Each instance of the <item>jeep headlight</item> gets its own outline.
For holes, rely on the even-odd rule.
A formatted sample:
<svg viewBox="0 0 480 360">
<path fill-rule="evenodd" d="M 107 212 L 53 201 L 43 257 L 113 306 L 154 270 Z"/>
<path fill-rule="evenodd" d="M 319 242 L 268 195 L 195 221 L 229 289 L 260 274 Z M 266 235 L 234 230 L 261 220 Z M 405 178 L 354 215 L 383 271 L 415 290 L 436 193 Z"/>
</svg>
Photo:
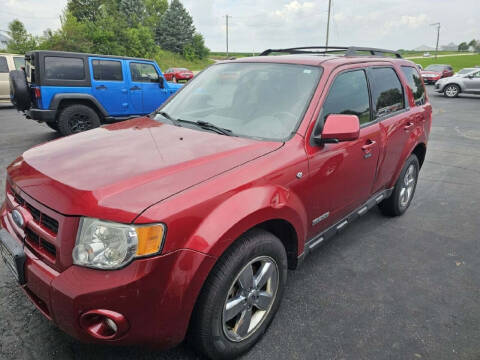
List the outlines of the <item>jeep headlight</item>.
<svg viewBox="0 0 480 360">
<path fill-rule="evenodd" d="M 158 254 L 162 248 L 165 231 L 165 225 L 161 224 L 145 225 L 135 225 L 110 222 L 97 219 L 84 217 L 80 221 L 76 242 L 72 253 L 73 259 L 73 263 L 77 265 L 101 269 L 117 269 L 122 267 L 131 262 L 134 258 Z"/>
</svg>

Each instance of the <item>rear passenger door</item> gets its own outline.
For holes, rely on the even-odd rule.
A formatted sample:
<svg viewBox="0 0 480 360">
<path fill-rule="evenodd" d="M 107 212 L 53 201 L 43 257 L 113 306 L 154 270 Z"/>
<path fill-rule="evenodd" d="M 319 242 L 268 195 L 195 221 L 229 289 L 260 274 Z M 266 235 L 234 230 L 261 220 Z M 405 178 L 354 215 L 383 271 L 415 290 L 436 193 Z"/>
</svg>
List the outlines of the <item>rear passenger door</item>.
<svg viewBox="0 0 480 360">
<path fill-rule="evenodd" d="M 135 100 L 133 104 L 136 110 L 140 110 L 141 114 L 147 114 L 152 112 L 156 109 L 168 98 L 169 94 L 166 88 L 167 85 L 162 76 L 153 64 L 149 62 L 136 61 L 129 61 L 130 83 L 130 97 Z"/>
<path fill-rule="evenodd" d="M 0 99 L 8 99 L 10 98 L 9 79 L 9 69 L 7 59 L 5 56 L 0 56 Z"/>
<path fill-rule="evenodd" d="M 476 92 L 480 92 L 480 71 L 477 71 L 469 76 L 464 78 L 465 90 L 467 91 Z"/>
<path fill-rule="evenodd" d="M 105 58 L 91 57 L 89 60 L 90 72 L 92 75 L 92 93 L 105 109 L 110 116 L 119 116 L 127 114 L 129 106 L 128 101 L 128 92 L 126 83 L 124 80 L 124 76 L 123 61 L 110 58 Z"/>
<path fill-rule="evenodd" d="M 409 137 L 416 125 L 416 117 L 408 111 L 407 98 L 404 89 L 397 73 L 393 66 L 382 66 L 380 67 L 372 67 L 368 69 L 368 74 L 371 86 L 373 111 L 375 120 L 378 121 L 382 135 L 381 138 L 382 155 L 380 159 L 378 174 L 374 188 L 375 192 L 391 185 L 390 183 L 399 165 Z"/>
</svg>

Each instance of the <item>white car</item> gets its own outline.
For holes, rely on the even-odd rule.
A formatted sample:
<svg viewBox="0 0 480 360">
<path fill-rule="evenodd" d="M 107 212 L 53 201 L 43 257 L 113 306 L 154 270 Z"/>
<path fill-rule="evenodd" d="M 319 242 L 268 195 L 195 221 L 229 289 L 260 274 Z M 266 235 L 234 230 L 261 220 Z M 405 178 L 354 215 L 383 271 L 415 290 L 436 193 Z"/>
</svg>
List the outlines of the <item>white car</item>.
<svg viewBox="0 0 480 360">
<path fill-rule="evenodd" d="M 25 60 L 23 55 L 12 54 L 8 54 L 0 53 L 0 101 L 10 101 L 10 93 L 9 76 L 9 72 L 13 70 L 19 70 L 25 66 Z"/>
<path fill-rule="evenodd" d="M 430 53 L 429 52 L 425 52 L 423 55 L 423 57 L 430 57 Z"/>
</svg>

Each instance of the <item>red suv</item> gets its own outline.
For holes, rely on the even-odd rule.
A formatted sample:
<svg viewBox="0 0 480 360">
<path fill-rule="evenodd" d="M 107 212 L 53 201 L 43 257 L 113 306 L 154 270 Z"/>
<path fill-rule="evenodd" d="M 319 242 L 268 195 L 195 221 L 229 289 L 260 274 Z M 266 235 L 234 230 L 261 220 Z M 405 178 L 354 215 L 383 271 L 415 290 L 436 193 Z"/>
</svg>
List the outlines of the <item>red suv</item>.
<svg viewBox="0 0 480 360">
<path fill-rule="evenodd" d="M 377 49 L 317 47 L 265 51 L 261 56 L 216 64 L 204 71 L 151 116 L 139 118 L 56 140 L 30 149 L 8 167 L 6 199 L 1 211 L 0 247 L 2 256 L 24 291 L 43 314 L 70 335 L 82 340 L 111 344 L 148 344 L 166 348 L 178 344 L 186 335 L 196 349 L 211 358 L 230 358 L 245 352 L 260 339 L 279 307 L 286 284 L 287 269 L 295 269 L 306 255 L 377 204 L 387 216 L 403 215 L 411 202 L 425 154 L 433 114 L 416 64 L 401 58 L 400 54 Z"/>
</svg>

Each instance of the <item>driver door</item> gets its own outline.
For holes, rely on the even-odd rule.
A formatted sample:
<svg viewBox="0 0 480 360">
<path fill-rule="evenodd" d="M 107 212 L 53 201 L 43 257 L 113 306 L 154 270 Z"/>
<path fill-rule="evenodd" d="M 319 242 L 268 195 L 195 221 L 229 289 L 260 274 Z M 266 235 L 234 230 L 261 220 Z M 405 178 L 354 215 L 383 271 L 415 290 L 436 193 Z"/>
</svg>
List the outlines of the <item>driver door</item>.
<svg viewBox="0 0 480 360">
<path fill-rule="evenodd" d="M 352 70 L 338 71 L 330 86 L 328 94 L 324 102 L 316 127 L 315 134 L 321 133 L 325 121 L 330 114 L 345 114 L 358 115 L 360 122 L 360 134 L 357 140 L 341 142 L 334 144 L 313 145 L 309 159 L 310 175 L 309 179 L 311 192 L 306 200 L 311 225 L 309 234 L 310 238 L 335 223 L 364 202 L 370 197 L 372 188 L 375 178 L 379 153 L 380 131 L 378 123 L 372 121 L 370 98 L 366 74 L 362 68 Z"/>
</svg>

